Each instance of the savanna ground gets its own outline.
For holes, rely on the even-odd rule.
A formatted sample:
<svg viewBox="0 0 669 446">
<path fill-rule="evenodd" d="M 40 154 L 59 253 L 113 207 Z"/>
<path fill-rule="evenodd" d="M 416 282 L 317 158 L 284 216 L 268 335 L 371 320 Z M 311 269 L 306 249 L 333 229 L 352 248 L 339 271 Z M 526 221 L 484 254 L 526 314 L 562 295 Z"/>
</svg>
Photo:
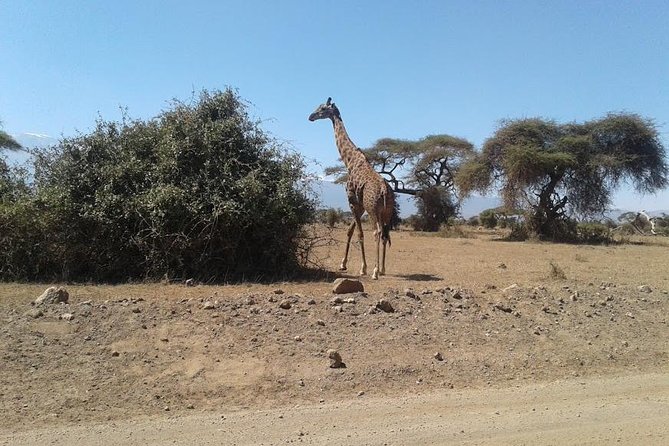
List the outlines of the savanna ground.
<svg viewBox="0 0 669 446">
<path fill-rule="evenodd" d="M 72 431 L 101 433 L 111 425 L 150 420 L 183 420 L 199 415 L 218 421 L 239 414 L 237 443 L 262 443 L 263 436 L 251 439 L 247 421 L 266 433 L 278 428 L 285 410 L 287 420 L 301 410 L 318 419 L 321 407 L 330 407 L 331 443 L 393 443 L 389 427 L 369 430 L 369 436 L 354 441 L 340 423 L 338 436 L 334 412 L 358 403 L 357 418 L 384 419 L 383 407 L 406 407 L 405 419 L 426 411 L 435 395 L 453 395 L 453 404 L 467 400 L 467 392 L 494 392 L 501 405 L 515 407 L 533 386 L 550 395 L 550 384 L 563 380 L 576 388 L 554 390 L 551 401 L 533 400 L 537 411 L 558 401 L 563 392 L 581 392 L 587 382 L 600 389 L 601 397 L 624 388 L 624 379 L 640 379 L 639 390 L 652 405 L 647 413 L 669 417 L 669 326 L 669 243 L 663 238 L 642 238 L 643 244 L 596 246 L 500 241 L 494 233 L 474 232 L 469 238 L 448 238 L 393 231 L 386 275 L 376 282 L 364 277 L 365 293 L 343 296 L 344 303 L 334 303 L 331 288 L 343 250 L 344 228 L 337 228 L 333 234 L 339 242 L 318 252 L 331 276 L 302 282 L 187 287 L 182 284 L 100 285 L 64 285 L 70 293 L 69 303 L 41 307 L 43 315 L 33 318 L 31 302 L 50 284 L 0 284 L 0 443 L 58 443 L 46 433 Z M 412 443 L 477 442 L 458 428 L 448 437 L 414 437 Z M 288 431 L 279 441 L 329 443 L 313 431 Z M 661 438 L 620 430 L 619 441 L 646 437 L 646 443 L 667 441 L 667 430 Z M 339 350 L 347 368 L 329 369 L 327 349 Z M 352 248 L 348 276 L 355 277 L 360 265 L 359 250 Z M 263 411 L 275 424 L 244 420 L 250 411 Z M 382 297 L 396 309 L 392 314 L 372 309 Z M 369 271 L 373 268 L 371 233 L 366 234 Z M 110 445 L 133 441 L 130 436 L 105 440 Z M 577 443 L 587 444 L 587 427 Z M 604 405 L 594 405 L 591 414 L 594 418 Z M 563 402 L 563 415 L 574 408 Z M 599 438 L 602 442 L 615 441 L 615 436 Z M 540 442 L 541 436 L 528 439 L 529 444 Z M 630 398 L 620 395 L 613 406 Z M 74 316 L 68 321 L 60 317 L 68 312 Z M 284 300 L 290 303 L 288 310 L 279 306 Z M 191 428 L 194 438 L 202 430 Z"/>
</svg>

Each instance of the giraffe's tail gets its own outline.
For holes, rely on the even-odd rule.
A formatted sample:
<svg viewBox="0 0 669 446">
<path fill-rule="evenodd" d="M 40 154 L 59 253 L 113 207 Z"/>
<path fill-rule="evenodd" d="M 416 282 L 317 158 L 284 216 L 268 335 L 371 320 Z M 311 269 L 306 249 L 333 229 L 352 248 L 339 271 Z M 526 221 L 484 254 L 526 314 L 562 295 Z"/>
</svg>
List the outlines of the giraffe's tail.
<svg viewBox="0 0 669 446">
<path fill-rule="evenodd" d="M 390 229 L 390 224 L 383 224 L 382 227 L 382 232 L 381 236 L 383 241 L 388 243 L 388 246 L 391 246 Z"/>
</svg>

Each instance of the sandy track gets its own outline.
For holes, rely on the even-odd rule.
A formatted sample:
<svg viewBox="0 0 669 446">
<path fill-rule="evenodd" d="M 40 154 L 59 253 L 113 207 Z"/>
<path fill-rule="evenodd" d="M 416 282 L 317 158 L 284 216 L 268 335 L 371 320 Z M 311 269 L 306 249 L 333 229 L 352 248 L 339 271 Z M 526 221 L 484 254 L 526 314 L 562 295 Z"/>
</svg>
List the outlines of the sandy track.
<svg viewBox="0 0 669 446">
<path fill-rule="evenodd" d="M 176 445 L 316 444 L 320 445 L 365 444 L 375 445 L 430 444 L 577 444 L 581 445 L 598 444 L 669 444 L 669 373 L 599 378 L 575 379 L 543 384 L 532 384 L 506 388 L 447 391 L 409 397 L 387 398 L 368 398 L 364 396 L 345 402 L 263 411 L 244 411 L 175 417 L 156 417 L 101 424 L 84 424 L 66 427 L 45 428 L 17 433 L 0 433 L 0 445 L 127 445 L 131 444 Z"/>
</svg>

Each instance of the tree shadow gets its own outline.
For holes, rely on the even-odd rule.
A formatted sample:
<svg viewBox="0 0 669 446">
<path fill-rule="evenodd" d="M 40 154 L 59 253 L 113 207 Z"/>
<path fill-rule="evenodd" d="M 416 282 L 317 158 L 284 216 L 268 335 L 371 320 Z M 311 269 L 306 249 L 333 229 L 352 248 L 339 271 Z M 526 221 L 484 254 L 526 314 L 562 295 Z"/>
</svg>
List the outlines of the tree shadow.
<svg viewBox="0 0 669 446">
<path fill-rule="evenodd" d="M 441 281 L 444 279 L 441 277 L 430 274 L 413 274 L 403 275 L 399 274 L 401 275 L 395 275 L 396 277 L 411 281 Z"/>
</svg>

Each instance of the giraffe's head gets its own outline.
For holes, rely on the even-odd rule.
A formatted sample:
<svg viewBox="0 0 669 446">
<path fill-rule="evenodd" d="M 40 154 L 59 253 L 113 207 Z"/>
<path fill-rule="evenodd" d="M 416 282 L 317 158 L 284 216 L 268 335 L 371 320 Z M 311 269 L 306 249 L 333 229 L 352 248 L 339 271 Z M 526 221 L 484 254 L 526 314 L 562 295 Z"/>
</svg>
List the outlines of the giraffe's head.
<svg viewBox="0 0 669 446">
<path fill-rule="evenodd" d="M 327 118 L 332 119 L 335 117 L 340 117 L 340 112 L 331 98 L 328 98 L 326 103 L 319 105 L 315 111 L 309 116 L 309 121 L 314 121 L 320 119 L 325 119 Z"/>
</svg>

